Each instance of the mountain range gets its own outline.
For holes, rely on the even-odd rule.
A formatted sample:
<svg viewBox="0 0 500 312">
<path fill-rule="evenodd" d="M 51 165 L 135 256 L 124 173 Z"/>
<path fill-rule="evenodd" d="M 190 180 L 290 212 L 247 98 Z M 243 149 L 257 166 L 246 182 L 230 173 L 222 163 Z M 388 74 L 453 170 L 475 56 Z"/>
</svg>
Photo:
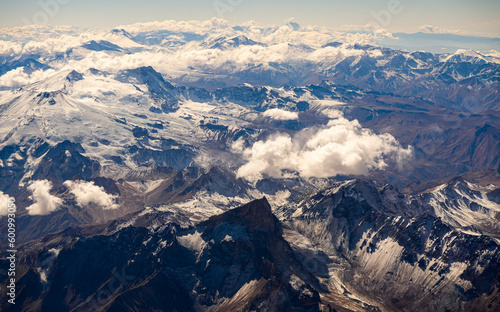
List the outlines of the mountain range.
<svg viewBox="0 0 500 312">
<path fill-rule="evenodd" d="M 497 311 L 500 307 L 499 281 L 500 205 L 500 136 L 499 59 L 497 54 L 466 50 L 440 54 L 382 47 L 374 35 L 345 33 L 291 23 L 281 26 L 235 25 L 217 19 L 203 22 L 167 22 L 129 25 L 106 31 L 55 27 L 0 31 L 0 200 L 16 199 L 17 271 L 17 305 L 0 300 L 1 311 Z M 7 233 L 6 207 L 1 206 L 0 232 Z M 7 259 L 0 260 L 0 281 L 7 281 Z"/>
</svg>

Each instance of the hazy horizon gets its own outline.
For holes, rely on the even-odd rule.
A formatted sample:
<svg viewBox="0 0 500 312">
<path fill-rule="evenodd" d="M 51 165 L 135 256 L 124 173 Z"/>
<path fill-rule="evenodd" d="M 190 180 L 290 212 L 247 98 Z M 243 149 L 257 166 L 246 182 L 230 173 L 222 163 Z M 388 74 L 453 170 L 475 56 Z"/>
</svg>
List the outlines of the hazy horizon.
<svg viewBox="0 0 500 312">
<path fill-rule="evenodd" d="M 366 25 L 384 29 L 390 32 L 416 33 L 422 31 L 428 33 L 444 33 L 473 36 L 500 37 L 500 1 L 485 0 L 473 2 L 444 0 L 439 2 L 403 0 L 370 1 L 366 0 L 346 3 L 338 1 L 314 1 L 305 3 L 301 1 L 260 1 L 226 0 L 204 1 L 200 0 L 180 2 L 151 0 L 139 3 L 130 0 L 120 1 L 37 0 L 12 1 L 0 0 L 0 28 L 10 28 L 34 24 L 41 25 L 64 25 L 88 28 L 106 28 L 142 22 L 173 20 L 209 20 L 215 17 L 237 24 L 252 21 L 263 24 L 281 24 L 290 18 L 302 25 L 313 25 L 330 27 L 340 30 L 367 30 Z"/>
</svg>

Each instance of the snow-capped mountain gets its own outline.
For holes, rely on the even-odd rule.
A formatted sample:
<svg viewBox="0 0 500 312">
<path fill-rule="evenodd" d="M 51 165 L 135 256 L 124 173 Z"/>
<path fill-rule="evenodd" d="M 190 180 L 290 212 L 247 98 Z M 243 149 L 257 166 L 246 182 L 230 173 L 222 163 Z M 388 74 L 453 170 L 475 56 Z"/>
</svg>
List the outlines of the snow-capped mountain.
<svg viewBox="0 0 500 312">
<path fill-rule="evenodd" d="M 320 27 L 304 27 L 292 22 L 277 27 L 253 24 L 231 25 L 221 19 L 202 22 L 161 22 L 119 26 L 109 31 L 47 26 L 0 30 L 0 200 L 15 197 L 17 206 L 16 231 L 19 253 L 18 298 L 22 311 L 134 311 L 138 310 L 221 311 L 493 311 L 499 310 L 500 176 L 500 100 L 498 92 L 499 60 L 495 53 L 463 50 L 447 54 L 392 49 L 379 45 L 377 35 L 340 32 Z M 0 221 L 8 210 L 0 205 Z M 0 231 L 7 231 L 8 223 L 0 223 Z M 1 269 L 2 283 L 7 276 Z"/>
<path fill-rule="evenodd" d="M 373 304 L 386 311 L 410 310 L 459 311 L 495 309 L 489 304 L 498 295 L 492 286 L 498 283 L 498 243 L 493 237 L 460 231 L 447 224 L 449 218 L 432 216 L 415 198 L 408 198 L 386 186 L 379 188 L 370 183 L 359 181 L 347 181 L 306 198 L 289 211 L 285 210 L 287 230 L 285 237 L 296 251 L 303 256 L 303 261 L 318 275 L 323 275 L 323 281 L 330 291 L 323 302 L 335 303 L 339 297 L 346 297 L 357 302 L 365 308 Z M 472 189 L 452 182 L 445 187 L 456 194 L 475 192 L 476 186 Z M 462 208 L 461 213 L 472 218 L 477 213 L 472 203 L 468 208 Z M 497 210 L 500 206 L 484 199 L 485 203 Z M 456 212 L 440 210 L 443 214 L 453 216 Z M 498 226 L 498 220 L 493 219 L 494 223 Z"/>
<path fill-rule="evenodd" d="M 28 29 L 23 36 L 14 31 L 4 33 L 0 59 L 1 87 L 7 88 L 19 86 L 47 76 L 52 70 L 75 69 L 80 72 L 93 68 L 105 71 L 116 71 L 150 65 L 173 82 L 187 86 L 218 87 L 230 86 L 245 83 L 274 86 L 318 84 L 324 80 L 397 95 L 431 98 L 439 105 L 448 105 L 452 101 L 459 111 L 480 112 L 488 109 L 497 110 L 498 94 L 494 91 L 498 89 L 499 59 L 495 55 L 465 50 L 459 50 L 452 54 L 434 54 L 426 52 L 393 50 L 376 44 L 376 38 L 367 34 L 360 37 L 353 34 L 318 28 L 294 26 L 230 25 L 224 21 L 215 19 L 207 22 L 176 23 L 172 21 L 156 24 L 140 24 L 125 26 L 108 31 L 94 30 L 60 30 L 59 37 L 47 34 L 50 29 Z"/>
<path fill-rule="evenodd" d="M 190 166 L 200 168 L 193 180 L 210 173 L 212 167 L 223 165 L 235 172 L 244 162 L 241 150 L 249 152 L 254 144 L 273 137 L 277 133 L 299 137 L 311 136 L 310 132 L 328 129 L 332 111 L 358 121 L 380 133 L 390 133 L 402 144 L 416 146 L 415 161 L 405 163 L 406 169 L 399 169 L 394 165 L 384 172 L 371 172 L 373 178 L 405 187 L 415 183 L 458 174 L 466 167 L 475 170 L 498 168 L 500 160 L 495 156 L 497 137 L 496 118 L 495 114 L 457 114 L 438 116 L 444 110 L 435 107 L 426 100 L 374 93 L 353 87 L 347 87 L 325 82 L 321 84 L 304 87 L 257 87 L 247 84 L 210 91 L 202 88 L 175 86 L 151 67 L 140 67 L 114 73 L 90 69 L 81 73 L 74 70 L 59 72 L 46 79 L 19 89 L 2 92 L 0 126 L 3 130 L 1 153 L 3 193 L 14 195 L 24 194 L 26 206 L 30 204 L 28 188 L 30 181 L 49 180 L 53 185 L 53 191 L 63 197 L 72 195 L 63 184 L 67 180 L 95 181 L 98 185 L 121 190 L 122 209 L 88 217 L 75 216 L 77 220 L 66 225 L 106 220 L 153 205 L 170 204 L 165 209 L 181 210 L 201 200 L 200 206 L 212 212 L 202 212 L 197 218 L 207 217 L 250 200 L 266 196 L 270 199 L 278 192 L 295 192 L 288 189 L 280 190 L 277 186 L 270 189 L 251 191 L 255 186 L 244 186 L 248 191 L 222 196 L 212 204 L 206 205 L 207 200 L 226 193 L 222 185 L 214 194 L 198 194 L 203 183 L 173 202 L 186 201 L 180 208 L 172 203 L 175 193 L 162 191 L 172 183 L 169 179 Z M 225 178 L 238 185 L 236 174 L 225 173 Z M 386 126 L 396 121 L 406 127 Z M 102 185 L 99 179 L 105 179 L 113 182 Z M 311 184 L 301 179 L 299 185 L 305 186 Z M 476 131 L 484 121 L 490 124 Z M 141 202 L 137 202 L 140 197 L 150 198 Z M 468 134 L 457 141 L 463 132 Z M 437 145 L 436 140 L 446 143 Z"/>
<path fill-rule="evenodd" d="M 480 234 L 487 234 L 497 239 L 499 230 L 498 218 L 500 211 L 500 205 L 492 197 L 490 193 L 495 191 L 497 187 L 493 185 L 483 186 L 472 184 L 460 178 L 457 178 L 448 183 L 437 187 L 421 195 L 419 199 L 424 205 L 428 206 L 431 213 L 450 225 L 465 232 Z"/>
</svg>

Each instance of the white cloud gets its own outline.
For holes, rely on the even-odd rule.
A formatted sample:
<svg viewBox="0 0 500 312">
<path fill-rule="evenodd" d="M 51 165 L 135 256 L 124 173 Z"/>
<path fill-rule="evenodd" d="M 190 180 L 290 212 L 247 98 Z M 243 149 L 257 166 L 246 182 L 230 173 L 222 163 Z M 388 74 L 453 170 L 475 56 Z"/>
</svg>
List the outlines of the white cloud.
<svg viewBox="0 0 500 312">
<path fill-rule="evenodd" d="M 309 61 L 328 64 L 335 64 L 349 56 L 357 56 L 368 53 L 366 51 L 343 47 L 329 47 L 310 50 L 301 46 L 294 46 L 287 43 L 278 43 L 265 47 L 256 45 L 252 46 L 241 46 L 237 48 L 228 50 L 210 49 L 192 44 L 187 44 L 175 51 L 169 51 L 164 49 L 145 51 L 121 55 L 111 55 L 105 52 L 92 52 L 83 58 L 70 60 L 65 64 L 59 65 L 59 69 L 64 70 L 74 69 L 79 72 L 83 72 L 90 68 L 95 68 L 100 70 L 112 72 L 144 66 L 152 66 L 155 70 L 173 77 L 185 76 L 186 72 L 191 72 L 190 66 L 202 71 L 206 71 L 222 73 L 232 73 L 262 65 L 262 68 L 269 68 L 269 62 L 299 64 Z"/>
<path fill-rule="evenodd" d="M 50 190 L 52 189 L 52 182 L 45 180 L 37 180 L 31 182 L 27 189 L 32 192 L 32 195 L 28 198 L 35 202 L 31 206 L 27 207 L 28 213 L 31 215 L 47 215 L 57 210 L 62 203 L 64 202 L 59 198 L 50 194 Z"/>
<path fill-rule="evenodd" d="M 241 30 L 236 30 L 226 21 L 218 19 L 205 21 L 171 21 L 142 23 L 121 27 L 132 33 L 150 32 L 152 36 L 158 36 L 158 31 L 165 30 L 172 32 L 171 36 L 162 36 L 163 44 L 144 46 L 136 43 L 125 37 L 102 30 L 81 30 L 65 27 L 60 29 L 53 27 L 28 27 L 21 30 L 11 29 L 4 29 L 2 34 L 21 38 L 23 35 L 24 40 L 0 41 L 0 54 L 14 55 L 25 53 L 38 54 L 42 56 L 41 61 L 57 70 L 75 70 L 84 73 L 89 67 L 112 72 L 144 66 L 151 66 L 160 72 L 174 78 L 184 76 L 194 68 L 200 72 L 211 72 L 227 74 L 259 66 L 269 69 L 269 62 L 299 64 L 312 61 L 332 65 L 351 55 L 360 55 L 367 52 L 344 47 L 335 47 L 320 48 L 326 43 L 336 41 L 351 43 L 370 43 L 378 36 L 371 34 L 361 34 L 341 33 L 330 28 L 315 26 L 305 26 L 296 31 L 289 25 L 261 25 L 254 22 L 240 25 Z M 102 51 L 80 51 L 66 58 L 48 62 L 52 58 L 46 56 L 58 52 L 64 52 L 73 47 L 77 47 L 91 40 L 107 40 L 124 47 L 135 47 L 130 53 L 121 54 Z M 38 72 L 28 75 L 19 69 L 9 72 L 0 78 L 0 86 L 9 87 L 16 87 L 35 82 L 39 77 L 46 78 L 42 74 L 50 71 Z M 242 46 L 233 49 L 221 50 L 208 48 L 215 40 L 233 37 L 243 35 L 253 40 L 268 45 Z M 183 38 L 185 33 L 196 33 L 204 38 L 186 43 Z"/>
<path fill-rule="evenodd" d="M 42 54 L 61 52 L 65 52 L 72 48 L 78 47 L 92 40 L 98 41 L 101 40 L 118 40 L 118 37 L 112 35 L 107 32 L 100 30 L 96 30 L 94 31 L 86 31 L 73 34 L 62 33 L 58 36 L 50 37 L 35 37 L 36 39 L 29 40 L 23 47 L 23 53 L 31 53 Z M 120 39 L 119 44 L 124 42 L 123 38 Z"/>
<path fill-rule="evenodd" d="M 23 68 L 20 67 L 15 69 L 11 70 L 0 77 L 0 86 L 11 87 L 15 87 L 23 85 L 29 83 L 29 75 L 25 73 Z"/>
<path fill-rule="evenodd" d="M 32 25 L 27 26 L 23 26 L 11 28 L 4 28 L 0 29 L 0 34 L 4 37 L 11 37 L 13 42 L 27 42 L 30 40 L 44 40 L 50 38 L 56 38 L 62 35 L 71 35 L 76 33 L 80 33 L 83 29 L 76 27 L 70 26 L 66 26 Z"/>
<path fill-rule="evenodd" d="M 182 21 L 168 20 L 159 22 L 157 21 L 154 22 L 138 23 L 130 25 L 124 25 L 116 27 L 118 29 L 123 29 L 132 34 L 138 34 L 136 33 L 163 30 L 167 30 L 175 32 L 189 32 L 196 33 L 201 35 L 205 34 L 214 28 L 221 29 L 229 28 L 230 26 L 227 20 L 220 19 L 216 18 L 212 18 L 211 20 L 200 21 L 198 20 L 186 21 Z"/>
<path fill-rule="evenodd" d="M 70 27 L 57 27 L 32 25 L 32 26 L 12 28 L 10 29 L 0 29 L 0 36 L 7 36 L 12 38 L 10 41 L 0 40 L 0 55 L 33 54 L 39 54 L 43 56 L 59 52 L 65 52 L 72 48 L 78 47 L 92 40 L 98 41 L 105 40 L 112 42 L 122 47 L 140 47 L 142 46 L 125 37 L 110 33 L 108 30 L 86 30 Z"/>
<path fill-rule="evenodd" d="M 298 120 L 298 113 L 296 112 L 292 112 L 280 109 L 268 109 L 270 110 L 266 110 L 263 114 L 263 116 L 273 118 L 271 119 L 280 120 Z"/>
<path fill-rule="evenodd" d="M 493 50 L 491 50 L 482 54 L 489 58 L 489 61 L 494 62 L 498 64 L 500 64 L 500 52 Z"/>
<path fill-rule="evenodd" d="M 95 182 L 75 181 L 70 181 L 68 180 L 63 183 L 70 191 L 76 198 L 78 205 L 82 207 L 90 205 L 92 203 L 96 204 L 100 206 L 104 209 L 115 209 L 120 208 L 115 203 L 117 196 L 106 193 L 103 187 L 98 186 L 93 183 Z"/>
<path fill-rule="evenodd" d="M 427 33 L 432 33 L 451 34 L 462 34 L 462 31 L 457 29 L 448 29 L 436 26 L 428 25 L 423 25 L 419 27 L 420 31 Z"/>
<path fill-rule="evenodd" d="M 0 55 L 15 55 L 21 53 L 22 49 L 22 44 L 14 42 L 0 40 Z"/>
<path fill-rule="evenodd" d="M 0 87 L 19 87 L 27 85 L 32 83 L 38 81 L 42 80 L 56 73 L 56 71 L 52 69 L 44 70 L 38 70 L 28 75 L 21 66 L 17 68 L 12 70 L 6 73 L 0 77 Z"/>
<path fill-rule="evenodd" d="M 363 25 L 344 25 L 338 28 L 337 29 L 341 31 L 364 32 L 369 32 L 373 33 L 374 36 L 378 38 L 388 37 L 389 38 L 393 38 L 393 36 L 391 32 L 386 29 L 372 25 L 373 24 L 367 24 Z"/>
<path fill-rule="evenodd" d="M 335 64 L 339 62 L 347 57 L 354 56 L 360 56 L 367 53 L 365 51 L 356 49 L 348 48 L 343 46 L 339 47 L 327 47 L 318 49 L 312 52 L 305 57 L 309 60 L 318 63 L 326 62 L 330 64 Z"/>
<path fill-rule="evenodd" d="M 273 177 L 284 177 L 283 169 L 295 172 L 304 177 L 329 177 L 341 174 L 366 175 L 371 171 L 384 169 L 388 167 L 388 163 L 393 163 L 397 166 L 401 166 L 412 157 L 413 151 L 411 147 L 404 149 L 391 134 L 375 134 L 370 129 L 362 128 L 357 120 L 349 121 L 337 113 L 337 117 L 329 122 L 327 126 L 319 129 L 305 129 L 292 137 L 287 134 L 278 134 L 265 141 L 256 142 L 252 147 L 242 151 L 248 162 L 238 170 L 238 176 L 253 180 L 261 178 L 263 173 Z M 234 150 L 238 150 L 238 143 L 235 143 Z"/>
<path fill-rule="evenodd" d="M 330 41 L 335 37 L 344 36 L 330 28 L 315 26 L 305 26 L 296 31 L 288 24 L 291 20 L 285 20 L 286 25 L 264 25 L 251 21 L 237 25 L 245 29 L 244 34 L 253 40 L 267 44 L 282 43 L 289 43 L 304 44 L 316 46 L 320 46 Z M 170 20 L 159 22 L 139 23 L 131 25 L 118 26 L 117 29 L 124 29 L 132 34 L 165 30 L 172 32 L 185 33 L 193 33 L 214 38 L 218 36 L 223 36 L 227 37 L 236 36 L 241 33 L 233 29 L 231 24 L 225 20 L 215 18 L 204 21 L 176 21 Z"/>
<path fill-rule="evenodd" d="M 8 201 L 10 197 L 10 196 L 0 191 L 0 216 L 4 216 L 8 214 Z"/>
</svg>

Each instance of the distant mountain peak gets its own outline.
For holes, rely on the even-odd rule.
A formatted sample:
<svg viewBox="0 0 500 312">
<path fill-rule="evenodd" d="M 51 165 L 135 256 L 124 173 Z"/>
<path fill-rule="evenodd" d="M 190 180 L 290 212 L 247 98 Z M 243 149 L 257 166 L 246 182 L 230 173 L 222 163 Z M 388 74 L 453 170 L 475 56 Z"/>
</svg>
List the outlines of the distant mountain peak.
<svg viewBox="0 0 500 312">
<path fill-rule="evenodd" d="M 79 81 L 84 79 L 82 74 L 74 70 L 73 70 L 66 76 L 66 80 L 70 82 L 74 82 Z"/>
<path fill-rule="evenodd" d="M 250 46 L 254 45 L 265 46 L 265 45 L 259 42 L 257 42 L 248 38 L 247 36 L 243 35 L 239 35 L 237 36 L 228 38 L 224 37 L 219 38 L 215 40 L 215 42 L 209 47 L 212 49 L 219 49 L 224 50 L 230 48 L 236 48 L 242 46 Z"/>
<path fill-rule="evenodd" d="M 130 33 L 123 29 L 112 29 L 110 32 L 113 34 L 118 35 L 122 35 L 130 39 L 134 38 L 133 37 Z"/>
<path fill-rule="evenodd" d="M 293 18 L 289 20 L 286 25 L 290 27 L 291 29 L 295 31 L 299 31 L 301 28 L 301 26 L 297 23 L 292 20 L 294 20 Z"/>
<path fill-rule="evenodd" d="M 97 41 L 93 40 L 89 41 L 89 42 L 82 45 L 83 48 L 94 51 L 121 51 L 122 49 L 121 47 L 108 41 L 102 40 Z"/>
</svg>

